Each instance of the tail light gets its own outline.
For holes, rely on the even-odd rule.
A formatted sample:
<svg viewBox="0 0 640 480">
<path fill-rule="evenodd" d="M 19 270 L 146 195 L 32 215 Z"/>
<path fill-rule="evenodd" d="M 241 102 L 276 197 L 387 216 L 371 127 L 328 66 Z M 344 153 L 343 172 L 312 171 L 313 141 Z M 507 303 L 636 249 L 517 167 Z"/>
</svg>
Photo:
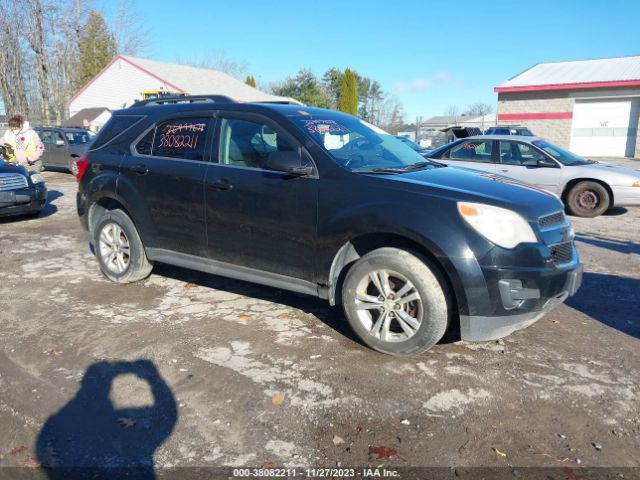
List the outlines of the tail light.
<svg viewBox="0 0 640 480">
<path fill-rule="evenodd" d="M 78 182 L 79 182 L 83 179 L 82 178 L 86 171 L 89 164 L 89 161 L 87 156 L 83 156 L 76 161 L 77 168 L 77 172 L 76 177 Z"/>
</svg>

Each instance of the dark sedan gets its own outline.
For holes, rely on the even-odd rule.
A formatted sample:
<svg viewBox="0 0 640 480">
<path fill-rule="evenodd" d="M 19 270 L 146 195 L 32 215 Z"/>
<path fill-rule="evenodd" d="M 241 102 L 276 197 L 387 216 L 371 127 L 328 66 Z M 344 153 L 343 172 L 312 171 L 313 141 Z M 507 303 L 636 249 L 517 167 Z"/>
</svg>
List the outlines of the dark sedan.
<svg viewBox="0 0 640 480">
<path fill-rule="evenodd" d="M 39 173 L 29 172 L 22 166 L 8 164 L 0 159 L 0 216 L 23 215 L 37 215 L 45 205 L 47 196 L 47 190 L 43 178 Z"/>
<path fill-rule="evenodd" d="M 84 155 L 92 139 L 92 135 L 88 130 L 76 128 L 50 127 L 39 127 L 35 129 L 43 142 L 46 150 L 41 158 L 45 167 L 51 166 L 62 167 L 66 168 L 75 175 L 77 174 L 77 168 L 76 161 Z"/>
</svg>

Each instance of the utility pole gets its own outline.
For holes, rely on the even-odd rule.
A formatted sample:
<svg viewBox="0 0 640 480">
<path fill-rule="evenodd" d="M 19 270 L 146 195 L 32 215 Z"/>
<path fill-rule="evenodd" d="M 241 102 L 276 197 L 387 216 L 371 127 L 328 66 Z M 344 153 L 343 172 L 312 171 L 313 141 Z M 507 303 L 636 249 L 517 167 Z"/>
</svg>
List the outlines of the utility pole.
<svg viewBox="0 0 640 480">
<path fill-rule="evenodd" d="M 420 125 L 422 121 L 423 116 L 417 116 L 416 119 L 416 131 L 415 142 L 418 143 L 419 143 L 420 137 Z"/>
</svg>

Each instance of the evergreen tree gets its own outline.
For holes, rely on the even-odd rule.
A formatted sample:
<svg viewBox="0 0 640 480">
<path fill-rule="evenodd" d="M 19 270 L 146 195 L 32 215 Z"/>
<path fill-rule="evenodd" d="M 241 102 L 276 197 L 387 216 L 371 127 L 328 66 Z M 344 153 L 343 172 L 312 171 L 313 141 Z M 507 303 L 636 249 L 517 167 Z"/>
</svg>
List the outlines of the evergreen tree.
<svg viewBox="0 0 640 480">
<path fill-rule="evenodd" d="M 245 83 L 250 86 L 256 88 L 257 85 L 255 79 L 252 75 L 248 75 L 245 80 Z"/>
<path fill-rule="evenodd" d="M 272 87 L 272 93 L 276 95 L 294 98 L 306 105 L 324 108 L 331 108 L 331 98 L 324 87 L 310 70 L 306 69 L 301 69 L 296 77 L 286 79 L 284 83 Z"/>
<path fill-rule="evenodd" d="M 358 115 L 358 102 L 357 83 L 355 73 L 349 69 L 346 69 L 343 75 L 339 103 L 339 110 L 354 115 Z"/>
<path fill-rule="evenodd" d="M 104 19 L 100 13 L 93 11 L 89 14 L 86 22 L 81 30 L 79 34 L 79 62 L 76 82 L 78 86 L 84 85 L 97 75 L 111 60 L 116 55 L 116 44 L 113 36 L 110 32 Z"/>
</svg>

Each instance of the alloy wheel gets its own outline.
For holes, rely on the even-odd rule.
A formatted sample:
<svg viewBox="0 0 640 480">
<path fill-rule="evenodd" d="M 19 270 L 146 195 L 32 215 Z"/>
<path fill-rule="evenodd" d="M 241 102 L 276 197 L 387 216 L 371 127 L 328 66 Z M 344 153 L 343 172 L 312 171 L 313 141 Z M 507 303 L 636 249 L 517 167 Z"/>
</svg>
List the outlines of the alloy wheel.
<svg viewBox="0 0 640 480">
<path fill-rule="evenodd" d="M 419 293 L 414 285 L 404 276 L 400 273 L 385 269 L 372 271 L 359 282 L 356 289 L 356 307 L 358 319 L 366 330 L 375 338 L 385 342 L 398 342 L 405 341 L 413 337 L 420 327 L 423 316 L 423 303 Z"/>
</svg>

